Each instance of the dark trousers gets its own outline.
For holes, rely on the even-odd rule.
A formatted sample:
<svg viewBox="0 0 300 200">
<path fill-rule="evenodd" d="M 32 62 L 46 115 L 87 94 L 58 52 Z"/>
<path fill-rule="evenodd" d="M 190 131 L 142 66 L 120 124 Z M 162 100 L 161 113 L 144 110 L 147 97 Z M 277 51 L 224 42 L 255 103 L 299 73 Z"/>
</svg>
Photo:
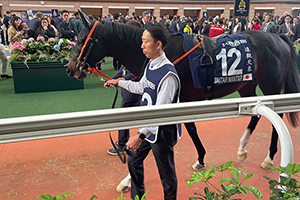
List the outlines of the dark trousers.
<svg viewBox="0 0 300 200">
<path fill-rule="evenodd" d="M 128 107 L 140 106 L 140 102 L 141 96 L 136 94 L 131 93 L 127 91 L 123 91 L 126 89 L 122 89 L 122 94 L 121 92 L 122 97 L 121 108 Z M 121 148 L 123 148 L 128 141 L 129 139 L 129 134 L 130 134 L 128 129 L 124 130 L 119 130 L 118 133 L 118 146 Z"/>
<path fill-rule="evenodd" d="M 173 147 L 177 142 L 177 136 L 176 125 L 169 125 L 167 126 L 160 126 L 159 128 L 157 141 L 154 143 L 150 143 L 146 141 L 143 141 L 138 149 L 139 153 L 136 157 L 128 157 L 128 166 L 131 177 L 131 198 L 135 199 L 136 194 L 141 198 L 145 192 L 144 179 L 144 170 L 143 161 L 147 156 L 151 149 L 155 158 L 164 192 L 164 200 L 176 200 L 177 196 L 177 180 L 174 161 L 174 156 Z"/>
<path fill-rule="evenodd" d="M 113 58 L 113 65 L 115 70 L 119 70 L 121 66 L 121 63 L 115 58 Z"/>
<path fill-rule="evenodd" d="M 0 32 L 1 36 L 1 42 L 4 46 L 5 44 L 4 30 L 2 28 Z"/>
<path fill-rule="evenodd" d="M 128 141 L 129 139 L 129 129 L 125 129 L 127 130 L 119 130 L 118 133 L 118 146 L 121 148 L 123 148 Z"/>
</svg>

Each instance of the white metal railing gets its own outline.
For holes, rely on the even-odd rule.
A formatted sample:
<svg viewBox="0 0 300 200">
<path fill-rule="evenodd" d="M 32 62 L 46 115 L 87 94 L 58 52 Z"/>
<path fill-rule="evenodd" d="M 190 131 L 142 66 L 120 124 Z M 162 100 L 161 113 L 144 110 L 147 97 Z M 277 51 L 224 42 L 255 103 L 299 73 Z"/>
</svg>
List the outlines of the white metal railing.
<svg viewBox="0 0 300 200">
<path fill-rule="evenodd" d="M 276 113 L 293 112 L 300 111 L 300 93 L 295 94 L 277 95 L 217 100 L 193 102 L 176 104 L 159 105 L 148 107 L 137 107 L 88 111 L 46 115 L 12 118 L 0 119 L 0 143 L 5 143 L 32 140 L 58 137 L 92 133 L 124 129 L 128 129 L 154 125 L 161 125 L 190 122 L 202 121 L 232 118 L 249 116 L 249 114 L 255 114 L 247 111 L 253 107 L 259 102 L 273 108 Z"/>
<path fill-rule="evenodd" d="M 293 146 L 290 135 L 286 126 L 283 121 L 276 113 L 296 112 L 300 111 L 300 93 L 296 94 L 276 95 L 230 99 L 206 101 L 152 106 L 126 108 L 67 113 L 14 118 L 0 119 L 0 143 L 5 143 L 41 139 L 76 135 L 115 130 L 136 128 L 145 126 L 173 124 L 180 123 L 202 121 L 231 118 L 253 115 L 262 115 L 269 119 L 277 130 L 279 136 L 281 147 L 281 166 L 285 166 L 289 163 L 293 163 Z"/>
</svg>

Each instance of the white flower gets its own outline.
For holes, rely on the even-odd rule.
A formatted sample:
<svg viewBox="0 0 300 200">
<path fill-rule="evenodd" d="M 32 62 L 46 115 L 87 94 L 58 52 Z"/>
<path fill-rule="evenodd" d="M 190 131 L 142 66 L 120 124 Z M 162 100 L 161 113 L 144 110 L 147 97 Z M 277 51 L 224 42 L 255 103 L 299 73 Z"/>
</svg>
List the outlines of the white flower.
<svg viewBox="0 0 300 200">
<path fill-rule="evenodd" d="M 63 39 L 60 39 L 58 43 L 58 45 L 61 45 L 63 43 Z"/>
<path fill-rule="evenodd" d="M 28 42 L 28 40 L 26 39 L 22 39 L 21 42 L 21 44 L 24 44 Z"/>
</svg>

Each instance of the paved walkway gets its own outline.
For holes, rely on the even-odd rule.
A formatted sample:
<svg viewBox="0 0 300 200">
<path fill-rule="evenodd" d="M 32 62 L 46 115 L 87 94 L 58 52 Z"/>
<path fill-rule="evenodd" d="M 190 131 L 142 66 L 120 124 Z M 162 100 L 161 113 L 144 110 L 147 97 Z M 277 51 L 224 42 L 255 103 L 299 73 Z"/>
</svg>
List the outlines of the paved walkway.
<svg viewBox="0 0 300 200">
<path fill-rule="evenodd" d="M 108 137 L 108 133 L 97 133 L 86 135 L 7 144 L 0 144 L 0 200 L 15 200 L 19 199 L 26 200 L 36 199 L 39 194 L 51 194 L 52 196 L 66 192 L 70 190 L 76 192 L 71 199 L 82 200 L 89 200 L 94 193 L 99 199 L 104 200 L 116 199 L 119 195 L 115 189 L 121 179 L 127 175 L 127 166 L 122 164 L 117 157 L 108 155 L 106 150 L 111 148 Z M 198 132 L 207 150 L 206 163 L 208 164 L 219 165 L 231 160 L 236 162 L 235 165 L 242 168 L 249 173 L 254 173 L 254 176 L 249 180 L 245 182 L 245 185 L 251 185 L 259 188 L 262 192 L 265 200 L 269 199 L 269 194 L 268 184 L 263 175 L 276 179 L 278 178 L 278 173 L 268 171 L 260 168 L 260 164 L 266 157 L 270 140 L 271 125 L 267 120 L 263 118 L 258 125 L 256 130 L 253 135 L 247 148 L 248 153 L 248 158 L 243 162 L 239 162 L 236 157 L 236 153 L 240 137 L 248 123 L 249 118 L 240 118 L 236 119 L 221 120 L 197 123 Z M 196 192 L 202 192 L 205 184 L 199 183 L 191 187 L 188 187 L 185 181 L 190 178 L 193 173 L 191 166 L 196 160 L 196 152 L 190 138 L 187 134 L 184 128 L 183 137 L 178 143 L 175 148 L 176 167 L 178 178 L 178 200 L 186 200 Z M 145 161 L 145 179 L 146 189 L 152 188 L 147 197 L 148 200 L 158 200 L 163 199 L 163 193 L 153 157 L 151 153 Z M 299 147 L 297 143 L 300 139 L 299 128 L 295 129 L 288 126 L 294 143 L 294 162 L 300 163 Z M 278 166 L 280 162 L 280 150 L 275 157 L 275 166 Z M 248 197 L 242 197 L 243 200 L 251 200 L 255 199 L 250 193 Z M 115 130 L 112 134 L 114 138 L 118 138 Z M 129 200 L 129 193 L 125 193 L 125 197 Z M 134 134 L 136 130 L 130 132 Z"/>
</svg>

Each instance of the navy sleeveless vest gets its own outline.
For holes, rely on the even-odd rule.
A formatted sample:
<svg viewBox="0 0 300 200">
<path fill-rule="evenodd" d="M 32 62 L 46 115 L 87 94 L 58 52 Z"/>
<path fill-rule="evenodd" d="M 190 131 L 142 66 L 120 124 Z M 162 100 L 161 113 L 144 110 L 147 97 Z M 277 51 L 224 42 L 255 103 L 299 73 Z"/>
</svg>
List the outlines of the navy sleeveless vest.
<svg viewBox="0 0 300 200">
<path fill-rule="evenodd" d="M 142 98 L 142 106 L 149 106 L 154 105 L 156 104 L 158 91 L 162 82 L 169 73 L 174 74 L 177 79 L 178 83 L 178 91 L 181 91 L 180 90 L 180 81 L 175 68 L 172 64 L 166 64 L 161 67 L 157 69 L 153 70 L 149 69 L 149 66 L 147 66 L 145 75 L 145 79 L 144 92 Z M 154 144 L 157 138 L 157 132 L 156 134 L 152 134 L 148 137 L 144 139 Z M 179 136 L 180 138 L 181 136 L 181 132 Z M 178 93 L 177 97 L 178 95 L 179 97 L 179 92 Z"/>
</svg>

